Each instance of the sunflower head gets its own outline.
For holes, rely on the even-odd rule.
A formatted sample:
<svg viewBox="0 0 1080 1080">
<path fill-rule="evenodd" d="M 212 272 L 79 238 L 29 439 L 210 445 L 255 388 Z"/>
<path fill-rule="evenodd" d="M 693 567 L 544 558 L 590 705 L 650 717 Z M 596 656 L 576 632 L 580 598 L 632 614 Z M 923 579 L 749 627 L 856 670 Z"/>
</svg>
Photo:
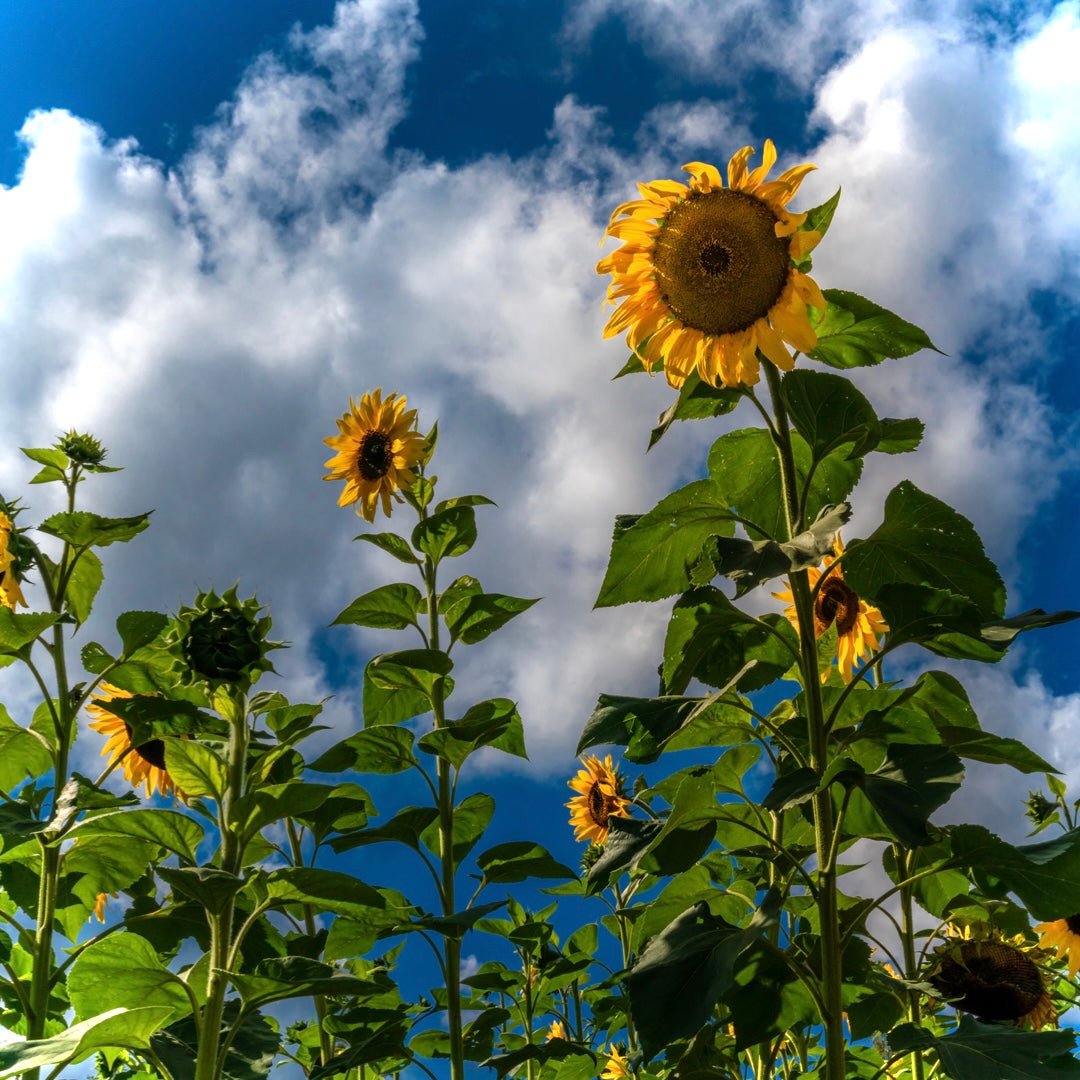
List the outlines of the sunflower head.
<svg viewBox="0 0 1080 1080">
<path fill-rule="evenodd" d="M 193 607 L 181 607 L 170 643 L 177 657 L 175 665 L 183 683 L 201 682 L 212 690 L 220 687 L 254 683 L 262 671 L 274 671 L 266 652 L 284 646 L 279 642 L 269 641 L 266 636 L 271 624 L 269 616 L 259 617 L 262 607 L 254 597 L 239 602 L 235 585 L 219 597 L 213 590 L 198 594 Z"/>
<path fill-rule="evenodd" d="M 55 448 L 65 454 L 71 462 L 90 471 L 113 471 L 103 467 L 103 462 L 108 452 L 97 439 L 88 434 L 80 433 L 72 429 L 60 437 L 55 444 Z"/>
<path fill-rule="evenodd" d="M 548 1042 L 554 1039 L 566 1040 L 567 1036 L 564 1024 L 561 1020 L 555 1019 L 550 1025 L 544 1041 Z"/>
<path fill-rule="evenodd" d="M 150 797 L 156 789 L 161 795 L 172 795 L 186 802 L 185 794 L 180 791 L 167 771 L 165 761 L 165 745 L 162 739 L 151 739 L 134 747 L 132 743 L 132 729 L 126 721 L 109 710 L 106 704 L 113 699 L 134 697 L 130 692 L 103 681 L 86 706 L 86 711 L 93 719 L 89 726 L 108 740 L 100 755 L 110 758 L 110 765 L 120 763 L 125 777 L 133 787 L 144 786 L 146 796 Z M 97 900 L 103 912 L 105 902 L 102 893 Z"/>
<path fill-rule="evenodd" d="M 808 215 L 790 212 L 786 206 L 813 165 L 796 166 L 770 182 L 766 178 L 777 158 L 774 143 L 766 139 L 761 167 L 747 170 L 753 147 L 745 147 L 729 160 L 726 185 L 717 167 L 696 161 L 682 167 L 690 174 L 689 184 L 660 180 L 638 185 L 641 198 L 616 207 L 605 235 L 622 240 L 623 246 L 600 261 L 596 271 L 612 275 L 606 300 L 619 306 L 605 327 L 605 337 L 627 333 L 627 341 L 649 371 L 660 362 L 670 385 L 679 388 L 695 368 L 702 380 L 714 386 L 752 385 L 759 380 L 758 352 L 783 371 L 794 366 L 788 345 L 807 353 L 816 346 L 816 335 L 808 318 L 807 304 L 824 311 L 827 303 L 816 283 L 799 269 L 821 234 L 802 228 Z"/>
<path fill-rule="evenodd" d="M 949 940 L 936 951 L 924 978 L 957 1009 L 970 1013 L 983 1022 L 1004 1023 L 1038 1029 L 1056 1022 L 1056 1011 L 1041 968 L 1033 957 L 1032 952 L 990 931 L 985 934 Z"/>
<path fill-rule="evenodd" d="M 19 586 L 28 557 L 24 542 L 15 524 L 14 519 L 18 512 L 17 507 L 9 505 L 0 500 L 0 604 L 13 610 L 19 605 L 28 606 Z"/>
<path fill-rule="evenodd" d="M 811 567 L 807 571 L 809 584 L 814 591 L 813 616 L 815 638 L 819 638 L 835 625 L 838 640 L 837 655 L 840 673 L 845 685 L 853 679 L 856 662 L 868 659 L 879 649 L 879 637 L 890 629 L 879 609 L 867 603 L 844 581 L 842 567 L 837 561 L 844 551 L 842 539 L 837 532 L 833 547 L 833 556 L 826 556 L 820 569 Z M 783 591 L 772 593 L 773 597 L 788 604 L 784 614 L 797 630 L 799 625 L 798 615 L 789 581 Z M 822 673 L 822 682 L 827 681 L 831 668 Z"/>
<path fill-rule="evenodd" d="M 355 505 L 357 514 L 372 522 L 380 502 L 384 515 L 390 516 L 392 499 L 400 500 L 399 491 L 412 485 L 416 479 L 416 470 L 426 459 L 429 441 L 416 430 L 416 410 L 406 411 L 406 397 L 395 392 L 383 399 L 381 388 L 363 395 L 358 405 L 351 397 L 349 411 L 336 421 L 339 434 L 323 440 L 336 454 L 324 464 L 330 470 L 324 480 L 345 480 L 345 487 L 338 499 L 339 506 Z"/>
<path fill-rule="evenodd" d="M 606 1051 L 607 1063 L 605 1068 L 601 1075 L 601 1080 L 621 1080 L 632 1076 L 630 1065 L 627 1057 L 623 1055 L 617 1047 L 612 1046 Z"/>
<path fill-rule="evenodd" d="M 587 840 L 599 844 L 605 843 L 608 834 L 609 820 L 612 816 L 626 816 L 631 802 L 625 795 L 623 778 L 613 766 L 610 754 L 603 761 L 593 756 L 586 756 L 581 759 L 583 767 L 567 785 L 578 794 L 565 804 L 571 811 L 570 822 L 575 831 L 575 841 Z"/>
</svg>

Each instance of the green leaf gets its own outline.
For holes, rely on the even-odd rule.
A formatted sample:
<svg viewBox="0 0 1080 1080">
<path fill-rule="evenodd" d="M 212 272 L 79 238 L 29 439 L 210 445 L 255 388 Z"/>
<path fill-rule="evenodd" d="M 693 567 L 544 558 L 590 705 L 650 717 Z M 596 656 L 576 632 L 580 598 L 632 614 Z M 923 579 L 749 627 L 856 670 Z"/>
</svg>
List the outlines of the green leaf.
<svg viewBox="0 0 1080 1080">
<path fill-rule="evenodd" d="M 399 561 L 412 565 L 419 565 L 419 561 L 409 544 L 403 537 L 391 532 L 371 534 L 361 534 L 355 537 L 354 540 L 367 542 L 390 554 Z"/>
<path fill-rule="evenodd" d="M 85 622 L 91 611 L 94 599 L 103 581 L 104 573 L 100 558 L 92 551 L 85 549 L 74 563 L 65 594 L 66 607 L 80 625 Z"/>
<path fill-rule="evenodd" d="M 1018 740 L 999 736 L 985 731 L 979 731 L 963 726 L 941 726 L 938 731 L 944 745 L 961 757 L 993 764 L 1006 764 L 1023 773 L 1052 773 L 1060 771 Z"/>
<path fill-rule="evenodd" d="M 590 896 L 599 892 L 624 870 L 633 869 L 639 859 L 663 828 L 663 823 L 659 821 L 644 821 L 634 818 L 613 816 L 608 819 L 608 834 L 602 855 L 589 870 L 586 880 L 585 895 Z"/>
<path fill-rule="evenodd" d="M 230 899 L 244 887 L 245 881 L 236 875 L 213 867 L 187 867 L 179 868 L 160 866 L 155 868 L 156 874 L 172 887 L 175 896 L 191 899 L 211 914 L 220 914 Z"/>
<path fill-rule="evenodd" d="M 41 776 L 53 768 L 52 756 L 44 742 L 28 730 L 16 724 L 10 717 L 5 707 L 0 703 L 0 789 L 11 793 L 25 780 Z"/>
<path fill-rule="evenodd" d="M 980 635 L 985 642 L 995 648 L 1006 649 L 1019 634 L 1028 630 L 1062 624 L 1080 617 L 1080 612 L 1066 610 L 1048 613 L 1039 607 L 1008 618 L 991 620 L 983 624 L 980 630 Z"/>
<path fill-rule="evenodd" d="M 338 996 L 362 995 L 371 991 L 374 984 L 370 981 L 336 969 L 329 965 L 301 956 L 284 956 L 261 961 L 253 974 L 228 972 L 229 981 L 238 992 L 247 1009 L 264 1006 L 272 1002 L 315 995 Z"/>
<path fill-rule="evenodd" d="M 383 842 L 399 842 L 419 852 L 421 843 L 421 836 L 428 827 L 438 823 L 438 809 L 434 807 L 410 807 L 399 810 L 392 818 L 380 825 L 352 830 L 331 840 L 331 847 L 338 853 L 358 847 Z"/>
<path fill-rule="evenodd" d="M 110 518 L 83 511 L 71 511 L 52 515 L 39 526 L 40 531 L 58 538 L 77 548 L 93 546 L 104 547 L 116 542 L 127 542 L 149 526 L 149 513 L 120 518 Z"/>
<path fill-rule="evenodd" d="M 667 696 L 649 699 L 601 695 L 594 711 L 586 725 L 575 753 L 579 755 L 593 746 L 612 744 L 627 747 L 624 757 L 637 764 L 648 764 L 656 760 L 676 736 L 683 736 L 683 744 L 691 734 L 690 725 L 706 740 L 692 745 L 727 745 L 753 735 L 743 708 L 725 701 L 679 696 Z"/>
<path fill-rule="evenodd" d="M 488 794 L 478 792 L 469 795 L 454 807 L 453 814 L 451 853 L 453 864 L 456 869 L 482 836 L 494 814 L 496 800 Z M 437 857 L 441 856 L 441 837 L 439 823 L 433 822 L 421 833 L 421 840 L 430 852 Z"/>
<path fill-rule="evenodd" d="M 157 612 L 139 611 L 129 611 L 120 615 L 116 621 L 116 627 L 122 643 L 122 655 L 127 657 L 144 646 L 148 645 L 156 639 L 169 623 L 168 617 Z"/>
<path fill-rule="evenodd" d="M 939 352 L 924 331 L 884 308 L 852 292 L 827 288 L 824 293 L 828 305 L 823 317 L 816 312 L 810 318 L 820 320 L 816 325 L 817 345 L 807 356 L 840 370 L 880 363 L 883 359 L 906 357 L 926 348 Z"/>
<path fill-rule="evenodd" d="M 917 448 L 922 441 L 925 425 L 917 418 L 896 419 L 892 418 L 882 418 L 879 422 L 879 436 L 877 444 L 874 449 L 880 452 L 893 454 L 910 452 Z"/>
<path fill-rule="evenodd" d="M 198 848 L 204 836 L 204 828 L 192 818 L 165 808 L 123 810 L 104 813 L 87 818 L 72 828 L 67 835 L 73 837 L 105 835 L 128 836 L 155 843 L 191 862 L 196 862 Z"/>
<path fill-rule="evenodd" d="M 431 704 L 426 693 L 418 690 L 387 688 L 376 685 L 370 677 L 370 661 L 364 671 L 362 691 L 362 704 L 365 727 L 394 725 L 431 711 Z M 451 685 L 452 680 L 447 679 L 447 686 Z"/>
<path fill-rule="evenodd" d="M 31 460 L 40 465 L 52 467 L 62 471 L 68 466 L 68 457 L 60 450 L 53 448 L 20 448 L 21 452 Z"/>
<path fill-rule="evenodd" d="M 334 619 L 330 625 L 346 624 L 385 629 L 403 629 L 409 625 L 417 626 L 416 615 L 423 605 L 423 598 L 416 587 L 408 583 L 395 583 L 382 586 L 356 599 Z"/>
<path fill-rule="evenodd" d="M 847 378 L 805 369 L 795 369 L 785 374 L 781 386 L 783 399 L 794 427 L 808 444 L 815 460 L 820 460 L 832 451 L 853 443 L 852 456 L 863 446 L 863 453 L 874 448 L 877 439 L 878 423 L 876 413 L 867 399 Z"/>
<path fill-rule="evenodd" d="M 110 1048 L 145 1050 L 150 1046 L 149 1036 L 171 1017 L 172 1011 L 169 1007 L 150 1006 L 126 1009 L 116 1008 L 71 1026 L 60 1034 L 47 1039 L 14 1041 L 0 1046 L 0 1079 L 21 1075 L 46 1066 L 79 1064 L 95 1052 Z"/>
<path fill-rule="evenodd" d="M 981 887 L 992 896 L 1014 891 L 1035 920 L 1050 921 L 1066 917 L 1080 910 L 1080 830 L 1072 830 L 1045 842 L 1013 847 L 982 826 L 974 825 L 952 826 L 949 831 L 955 862 L 973 874 Z"/>
<path fill-rule="evenodd" d="M 441 501 L 435 506 L 435 513 L 439 513 L 444 510 L 459 506 L 497 505 L 494 501 L 484 495 L 469 495 L 452 497 Z"/>
<path fill-rule="evenodd" d="M 230 814 L 230 823 L 249 838 L 267 825 L 316 810 L 327 797 L 332 789 L 328 786 L 309 783 L 301 779 L 297 779 L 280 783 L 264 785 L 235 801 Z"/>
<path fill-rule="evenodd" d="M 430 649 L 414 649 L 379 655 L 371 660 L 366 669 L 372 683 L 378 688 L 392 690 L 419 691 L 429 698 L 435 687 L 453 669 L 453 663 L 445 651 Z"/>
<path fill-rule="evenodd" d="M 667 631 L 662 672 L 663 688 L 670 695 L 684 692 L 691 679 L 696 678 L 712 687 L 726 687 L 738 676 L 738 690 L 744 693 L 763 688 L 787 672 L 798 657 L 798 640 L 786 619 L 781 618 L 770 626 L 742 612 L 720 591 L 710 586 L 685 593 L 675 604 Z"/>
<path fill-rule="evenodd" d="M 663 823 L 663 827 L 649 842 L 647 848 L 636 857 L 633 865 L 635 869 L 658 875 L 672 875 L 683 872 L 698 863 L 716 837 L 716 820 L 722 812 L 716 796 L 716 786 L 710 769 L 700 772 L 692 770 L 687 773 L 676 791 L 669 814 Z"/>
<path fill-rule="evenodd" d="M 939 1037 L 928 1029 L 905 1023 L 887 1033 L 888 1046 L 894 1054 L 932 1050 L 936 1052 L 947 1075 L 954 1080 L 1056 1080 L 1080 1076 L 1080 1062 L 1071 1055 L 1076 1036 L 1074 1031 L 1060 1030 L 1040 1032 L 1026 1031 L 999 1024 L 984 1024 L 967 1015 L 963 1015 L 955 1032 Z"/>
<path fill-rule="evenodd" d="M 707 903 L 700 902 L 680 915 L 647 945 L 625 978 L 633 1019 L 639 1035 L 645 1060 L 650 1060 L 676 1039 L 692 1037 L 709 1019 L 721 996 L 732 988 L 736 958 L 775 920 L 775 897 L 770 894 L 748 927 L 741 929 L 710 913 Z"/>
<path fill-rule="evenodd" d="M 122 932 L 107 936 L 87 946 L 74 961 L 67 977 L 68 995 L 78 1017 L 85 1018 L 116 1008 L 133 1010 L 145 1006 L 163 1006 L 174 1010 L 174 1019 L 191 1012 L 191 1001 L 181 979 L 166 968 L 151 943 L 134 933 Z"/>
<path fill-rule="evenodd" d="M 577 877 L 574 871 L 557 861 L 541 845 L 525 841 L 515 841 L 496 845 L 477 857 L 477 865 L 488 884 L 500 883 L 504 884 L 520 882 L 530 878 L 553 879 L 572 879 Z"/>
<path fill-rule="evenodd" d="M 265 879 L 267 897 L 278 904 L 298 902 L 315 904 L 322 911 L 362 919 L 371 914 L 371 909 L 384 909 L 388 906 L 385 897 L 377 890 L 348 874 L 320 869 L 288 867 L 270 872 Z"/>
<path fill-rule="evenodd" d="M 417 764 L 412 748 L 414 737 L 411 731 L 397 726 L 379 726 L 358 732 L 324 753 L 308 767 L 318 772 L 341 772 L 352 769 L 362 772 L 390 775 L 402 772 Z"/>
<path fill-rule="evenodd" d="M 775 812 L 780 812 L 792 806 L 800 805 L 810 799 L 820 786 L 821 777 L 817 771 L 809 767 L 801 767 L 788 774 L 777 777 L 762 803 L 763 808 Z"/>
<path fill-rule="evenodd" d="M 33 613 L 17 614 L 6 606 L 0 605 L 0 653 L 16 654 L 62 617 L 56 613 Z"/>
<path fill-rule="evenodd" d="M 189 797 L 210 797 L 220 803 L 227 786 L 227 772 L 226 763 L 218 753 L 210 747 L 195 740 L 172 737 L 167 737 L 162 740 L 165 745 L 164 751 L 167 771 L 177 786 Z"/>
<path fill-rule="evenodd" d="M 538 599 L 525 599 L 494 593 L 479 593 L 464 598 L 447 609 L 445 615 L 452 641 L 460 640 L 469 645 L 479 642 L 536 603 Z"/>
<path fill-rule="evenodd" d="M 475 544 L 477 537 L 475 513 L 471 505 L 455 505 L 434 513 L 417 524 L 412 534 L 412 545 L 438 563 L 443 557 L 455 557 L 464 554 Z"/>
<path fill-rule="evenodd" d="M 984 619 L 1001 618 L 1005 605 L 1005 588 L 997 569 L 985 554 L 981 541 L 969 521 L 943 502 L 921 491 L 909 481 L 903 481 L 892 490 L 886 500 L 884 521 L 867 540 L 851 543 L 843 555 L 844 580 L 862 597 L 874 600 L 882 586 L 899 583 L 927 586 L 967 597 L 975 604 Z"/>
<path fill-rule="evenodd" d="M 677 399 L 658 417 L 656 426 L 652 430 L 647 450 L 651 450 L 675 420 L 684 420 L 710 417 L 725 414 L 733 410 L 745 395 L 741 388 L 714 387 L 702 381 L 695 371 L 691 371 L 679 392 Z"/>
<path fill-rule="evenodd" d="M 823 238 L 827 232 L 830 226 L 840 199 L 841 189 L 839 189 L 824 203 L 810 209 L 807 213 L 806 219 L 800 227 L 798 231 L 815 231 Z"/>
<path fill-rule="evenodd" d="M 941 746 L 895 743 L 889 746 L 885 761 L 872 772 L 854 774 L 854 782 L 886 827 L 886 833 L 866 814 L 857 795 L 852 798 L 847 817 L 847 827 L 852 832 L 888 840 L 896 839 L 907 846 L 916 847 L 929 841 L 927 826 L 929 816 L 949 799 L 962 783 L 963 767 L 957 755 Z"/>
<path fill-rule="evenodd" d="M 229 1039 L 229 1048 L 224 1061 L 214 1073 L 221 1080 L 264 1080 L 269 1075 L 280 1046 L 280 1036 L 277 1025 L 258 1012 L 240 1016 L 241 1003 L 238 997 L 225 1002 L 221 1027 L 221 1046 Z M 174 1080 L 194 1080 L 199 1039 L 192 1018 L 188 1016 L 158 1032 L 152 1038 L 153 1050 Z"/>
<path fill-rule="evenodd" d="M 667 496 L 650 512 L 642 516 L 617 518 L 609 563 L 596 603 L 597 607 L 614 606 L 630 602 L 656 600 L 687 590 L 691 584 L 691 569 L 698 559 L 707 540 L 716 535 L 731 536 L 734 531 L 734 520 L 729 500 L 712 480 L 697 481 Z"/>
<path fill-rule="evenodd" d="M 419 739 L 417 745 L 423 750 L 449 760 L 457 770 L 472 752 L 484 746 L 491 746 L 522 758 L 526 758 L 522 721 L 515 704 L 508 699 L 500 698 L 483 702 L 471 707 L 460 721 L 452 721 L 444 727 L 429 732 Z"/>
<path fill-rule="evenodd" d="M 424 930 L 433 931 L 451 939 L 461 940 L 466 932 L 474 927 L 477 922 L 506 905 L 506 899 L 472 907 L 465 911 L 446 916 L 423 916 L 397 928 L 401 930 L 418 931 Z"/>
<path fill-rule="evenodd" d="M 788 1029 L 797 1029 L 819 1021 L 817 1010 L 805 987 L 780 958 L 754 941 L 737 959 L 733 976 L 733 986 L 724 994 L 735 1028 L 737 1050 L 763 1042 Z"/>
</svg>

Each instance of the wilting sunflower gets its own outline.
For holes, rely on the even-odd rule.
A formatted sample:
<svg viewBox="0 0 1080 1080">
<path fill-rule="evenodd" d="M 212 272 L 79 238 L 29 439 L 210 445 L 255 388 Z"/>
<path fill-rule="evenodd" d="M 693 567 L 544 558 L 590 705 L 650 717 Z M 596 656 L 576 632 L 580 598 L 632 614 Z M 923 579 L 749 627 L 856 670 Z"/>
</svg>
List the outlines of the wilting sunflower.
<svg viewBox="0 0 1080 1080">
<path fill-rule="evenodd" d="M 809 568 L 807 572 L 811 589 L 818 587 L 813 609 L 815 637 L 820 637 L 835 623 L 838 634 L 838 660 L 840 672 L 844 682 L 849 684 L 853 677 L 855 662 L 867 659 L 879 648 L 879 636 L 890 629 L 879 609 L 863 601 L 843 579 L 842 566 L 834 563 L 844 550 L 841 538 L 837 533 L 833 546 L 834 556 L 825 556 L 821 569 Z M 789 604 L 784 614 L 797 630 L 798 618 L 790 585 L 784 590 L 771 595 Z M 822 676 L 823 683 L 828 677 L 827 670 Z"/>
<path fill-rule="evenodd" d="M 632 1076 L 628 1060 L 618 1049 L 613 1046 L 606 1052 L 608 1059 L 607 1064 L 601 1075 L 601 1080 L 621 1080 Z"/>
<path fill-rule="evenodd" d="M 17 605 L 27 606 L 14 570 L 14 555 L 11 549 L 11 537 L 14 530 L 14 523 L 7 514 L 0 512 L 0 604 L 14 610 Z"/>
<path fill-rule="evenodd" d="M 598 757 L 586 756 L 580 760 L 584 766 L 567 785 L 578 794 L 564 805 L 571 809 L 570 824 L 575 828 L 575 841 L 587 840 L 598 843 L 605 843 L 608 832 L 608 824 L 610 816 L 625 816 L 631 802 L 624 794 L 623 780 L 612 764 L 611 754 L 602 762 Z"/>
<path fill-rule="evenodd" d="M 550 1024 L 547 1034 L 545 1038 L 545 1043 L 555 1039 L 567 1040 L 567 1036 L 563 1022 L 557 1019 Z"/>
<path fill-rule="evenodd" d="M 337 503 L 341 506 L 356 504 L 356 512 L 372 523 L 380 499 L 385 516 L 391 515 L 391 497 L 400 500 L 397 492 L 415 481 L 414 467 L 422 460 L 426 439 L 415 430 L 416 410 L 405 411 L 406 397 L 391 393 L 383 402 L 380 389 L 363 395 L 358 406 L 350 397 L 350 409 L 337 423 L 340 434 L 322 440 L 337 452 L 324 466 L 331 470 L 324 480 L 343 480 L 347 483 Z"/>
<path fill-rule="evenodd" d="M 122 756 L 122 765 L 125 778 L 135 787 L 144 784 L 146 796 L 150 797 L 155 789 L 163 795 L 172 795 L 186 802 L 185 794 L 178 788 L 165 768 L 164 743 L 161 739 L 153 739 L 134 747 L 131 742 L 131 728 L 122 718 L 108 711 L 100 702 L 118 698 L 132 698 L 132 693 L 102 681 L 91 702 L 86 705 L 87 712 L 98 719 L 90 723 L 90 727 L 108 739 L 101 756 L 111 756 L 110 764 L 115 764 Z"/>
<path fill-rule="evenodd" d="M 1058 961 L 1068 956 L 1068 969 L 1070 978 L 1075 977 L 1080 967 L 1080 914 L 1075 914 L 1062 919 L 1038 924 L 1033 929 L 1040 934 L 1039 946 L 1046 949 L 1055 948 Z"/>
<path fill-rule="evenodd" d="M 985 1022 L 1005 1023 L 1037 1029 L 1056 1023 L 1057 1014 L 1041 968 L 1029 951 L 990 932 L 984 939 L 951 939 L 937 950 L 925 978 L 957 1008 Z"/>
<path fill-rule="evenodd" d="M 678 389 L 694 368 L 705 383 L 732 387 L 755 384 L 759 378 L 758 350 L 778 368 L 789 371 L 794 362 L 786 345 L 806 353 L 815 348 L 817 339 L 807 314 L 807 304 L 824 311 L 827 302 L 815 282 L 795 267 L 820 241 L 820 233 L 799 229 L 808 215 L 786 209 L 812 165 L 792 167 L 772 182 L 765 179 L 777 158 L 773 142 L 765 140 L 762 165 L 750 172 L 746 166 L 755 149 L 744 146 L 728 163 L 726 189 L 718 168 L 696 161 L 682 167 L 691 177 L 689 185 L 665 179 L 637 185 L 642 198 L 617 206 L 605 234 L 623 241 L 623 246 L 600 261 L 596 271 L 613 275 L 606 300 L 622 304 L 606 323 L 605 338 L 627 332 L 627 341 L 649 371 L 660 361 L 670 385 Z"/>
</svg>

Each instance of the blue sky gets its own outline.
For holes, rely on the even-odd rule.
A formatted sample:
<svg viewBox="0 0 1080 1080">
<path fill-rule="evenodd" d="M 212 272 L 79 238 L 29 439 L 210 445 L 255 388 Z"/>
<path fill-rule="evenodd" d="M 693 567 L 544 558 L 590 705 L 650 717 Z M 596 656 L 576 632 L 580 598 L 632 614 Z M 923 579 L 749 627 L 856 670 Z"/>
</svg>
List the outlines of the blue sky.
<svg viewBox="0 0 1080 1080">
<path fill-rule="evenodd" d="M 556 829 L 578 734 L 599 692 L 649 693 L 661 646 L 665 608 L 592 613 L 615 513 L 641 511 L 698 470 L 717 427 L 681 425 L 645 457 L 650 423 L 671 399 L 662 379 L 608 381 L 626 357 L 623 344 L 601 340 L 603 282 L 593 272 L 602 223 L 638 180 L 677 176 L 685 160 L 724 161 L 742 145 L 776 141 L 782 165 L 817 162 L 795 205 L 803 209 L 844 188 L 836 223 L 814 260 L 821 286 L 857 289 L 925 327 L 948 357 L 927 354 L 856 375 L 882 415 L 921 415 L 929 428 L 922 453 L 873 463 L 856 492 L 851 537 L 875 528 L 886 492 L 905 475 L 971 517 L 1008 580 L 1011 609 L 1080 607 L 1076 558 L 1080 213 L 1074 198 L 1080 182 L 1080 5 L 897 0 L 854 7 L 839 0 L 714 3 L 710 0 L 568 0 L 560 4 L 458 0 L 263 0 L 258 4 L 58 1 L 0 6 L 0 373 L 6 393 L 0 491 L 22 493 L 29 472 L 17 446 L 45 445 L 68 426 L 93 430 L 127 471 L 86 485 L 91 506 L 115 514 L 157 507 L 150 532 L 123 551 L 108 549 L 97 633 L 107 642 L 113 615 L 128 608 L 175 608 L 209 584 L 258 592 L 293 647 L 278 663 L 284 691 L 300 701 L 336 694 L 326 713 L 340 731 L 356 724 L 360 664 L 401 639 L 321 629 L 352 599 L 398 571 L 350 540 L 362 527 L 321 480 L 325 437 L 350 397 L 377 386 L 401 390 L 442 433 L 437 470 L 446 494 L 479 490 L 500 504 L 481 513 L 481 543 L 459 566 L 494 590 L 546 599 L 458 666 L 462 701 L 504 693 L 520 702 L 533 761 L 526 781 L 489 761 L 482 781 L 508 808 L 518 796 Z M 1063 767 L 1080 794 L 1080 633 L 1075 624 L 1031 635 L 1005 664 L 964 674 L 986 727 L 1023 738 Z M 1018 838 L 1025 777 L 975 771 L 951 814 L 989 823 Z M 2 694 L 14 714 L 34 693 L 7 669 Z M 48 489 L 29 489 L 35 519 L 52 510 Z M 550 845 L 572 859 L 569 837 Z"/>
</svg>

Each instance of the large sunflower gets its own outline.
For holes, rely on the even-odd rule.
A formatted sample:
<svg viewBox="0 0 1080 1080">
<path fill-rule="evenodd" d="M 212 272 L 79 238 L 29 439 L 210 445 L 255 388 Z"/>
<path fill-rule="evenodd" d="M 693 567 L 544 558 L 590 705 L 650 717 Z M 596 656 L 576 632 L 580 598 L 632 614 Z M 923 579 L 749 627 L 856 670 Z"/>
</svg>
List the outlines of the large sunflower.
<svg viewBox="0 0 1080 1080">
<path fill-rule="evenodd" d="M 605 234 L 623 241 L 623 246 L 600 261 L 596 271 L 613 275 L 606 300 L 621 304 L 605 326 L 605 338 L 627 332 L 627 341 L 649 371 L 661 361 L 669 384 L 678 389 L 694 368 L 706 383 L 731 387 L 755 384 L 759 378 L 758 350 L 778 368 L 789 371 L 794 362 L 785 342 L 805 353 L 816 347 L 816 335 L 808 318 L 807 304 L 825 310 L 826 301 L 815 282 L 795 267 L 820 240 L 819 232 L 799 230 L 807 214 L 790 212 L 786 206 L 813 165 L 806 164 L 789 169 L 773 182 L 765 179 L 777 158 L 772 140 L 765 140 L 762 165 L 750 172 L 746 166 L 755 149 L 745 146 L 729 160 L 727 188 L 717 168 L 697 161 L 682 167 L 692 176 L 688 185 L 664 179 L 637 185 L 642 198 L 616 207 Z"/>
<path fill-rule="evenodd" d="M 610 816 L 625 816 L 631 801 L 625 797 L 622 778 L 612 764 L 612 758 L 609 754 L 603 761 L 593 756 L 585 756 L 581 760 L 584 766 L 567 785 L 578 794 L 564 805 L 571 809 L 570 824 L 575 828 L 575 841 L 587 840 L 598 843 L 605 843 L 608 832 L 608 824 Z"/>
<path fill-rule="evenodd" d="M 110 756 L 110 766 L 122 758 L 123 773 L 134 788 L 144 784 L 146 796 L 150 797 L 155 789 L 163 795 L 172 794 L 186 803 L 185 794 L 178 788 L 165 768 L 164 743 L 161 739 L 154 739 L 132 747 L 130 726 L 120 717 L 110 712 L 100 702 L 118 698 L 131 698 L 132 693 L 102 681 L 98 691 L 86 707 L 87 713 L 100 718 L 90 723 L 90 727 L 108 739 L 101 756 Z"/>
<path fill-rule="evenodd" d="M 14 555 L 11 549 L 11 538 L 14 528 L 14 523 L 6 513 L 0 512 L 0 604 L 14 610 L 17 605 L 27 606 L 14 570 Z"/>
<path fill-rule="evenodd" d="M 951 940 L 937 950 L 925 979 L 948 999 L 955 1008 L 970 1013 L 983 1022 L 1004 1023 L 1037 1029 L 1056 1023 L 1057 1013 L 1040 966 L 1027 951 L 996 936 L 991 936 L 984 940 Z"/>
<path fill-rule="evenodd" d="M 813 608 L 815 637 L 820 637 L 835 623 L 838 634 L 838 664 L 844 683 L 850 683 L 853 677 L 855 663 L 869 658 L 879 647 L 879 636 L 890 629 L 879 609 L 863 601 L 843 580 L 842 565 L 833 565 L 845 549 L 838 533 L 833 545 L 834 555 L 824 557 L 822 569 L 808 568 L 809 585 L 817 590 Z M 772 596 L 791 605 L 783 613 L 798 630 L 798 619 L 790 585 Z M 823 683 L 828 677 L 827 670 L 822 677 Z"/>
<path fill-rule="evenodd" d="M 391 497 L 398 499 L 397 491 L 415 481 L 414 467 L 422 460 L 426 439 L 415 430 L 416 410 L 405 411 L 406 397 L 392 393 L 383 401 L 381 388 L 363 395 L 358 406 L 350 397 L 350 409 L 337 423 L 340 434 L 322 440 L 337 452 L 324 466 L 331 470 L 324 480 L 344 480 L 346 485 L 338 501 L 339 506 L 357 504 L 356 512 L 372 523 L 380 499 L 385 516 L 391 515 Z"/>
<path fill-rule="evenodd" d="M 1062 919 L 1038 924 L 1033 929 L 1041 935 L 1039 943 L 1042 948 L 1056 948 L 1058 960 L 1068 957 L 1068 969 L 1070 978 L 1074 978 L 1080 968 L 1080 914 L 1075 914 Z"/>
</svg>

